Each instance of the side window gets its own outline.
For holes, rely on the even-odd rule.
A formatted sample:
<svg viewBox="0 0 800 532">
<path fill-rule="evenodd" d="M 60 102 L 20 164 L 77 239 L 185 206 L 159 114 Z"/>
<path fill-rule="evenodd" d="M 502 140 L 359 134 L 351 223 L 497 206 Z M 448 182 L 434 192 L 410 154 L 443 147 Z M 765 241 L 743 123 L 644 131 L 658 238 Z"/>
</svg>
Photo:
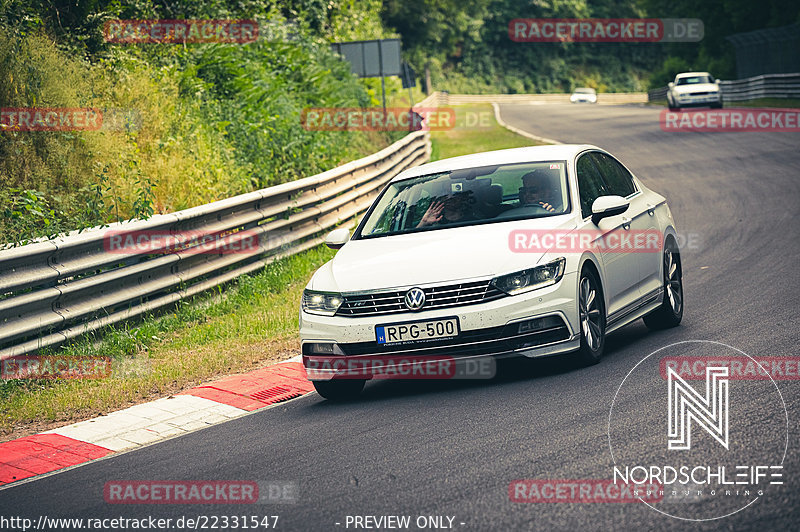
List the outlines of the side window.
<svg viewBox="0 0 800 532">
<path fill-rule="evenodd" d="M 589 154 L 584 154 L 577 162 L 576 169 L 581 207 L 582 216 L 585 218 L 592 215 L 591 209 L 593 201 L 601 196 L 610 194 L 602 177 L 592 160 Z"/>
<path fill-rule="evenodd" d="M 636 189 L 631 174 L 617 161 L 614 158 L 602 153 L 596 152 L 591 155 L 595 161 L 611 191 L 612 194 L 626 197 L 636 192 Z"/>
</svg>

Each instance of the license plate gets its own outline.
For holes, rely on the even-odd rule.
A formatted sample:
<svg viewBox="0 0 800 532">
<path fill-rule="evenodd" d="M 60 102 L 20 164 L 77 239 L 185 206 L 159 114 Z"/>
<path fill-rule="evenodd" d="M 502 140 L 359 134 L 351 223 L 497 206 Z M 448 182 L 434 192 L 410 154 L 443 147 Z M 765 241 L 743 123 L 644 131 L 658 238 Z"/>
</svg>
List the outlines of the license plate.
<svg viewBox="0 0 800 532">
<path fill-rule="evenodd" d="M 458 320 L 456 317 L 436 320 L 400 323 L 376 326 L 376 340 L 378 344 L 389 344 L 413 342 L 421 342 L 458 336 L 459 328 Z"/>
</svg>

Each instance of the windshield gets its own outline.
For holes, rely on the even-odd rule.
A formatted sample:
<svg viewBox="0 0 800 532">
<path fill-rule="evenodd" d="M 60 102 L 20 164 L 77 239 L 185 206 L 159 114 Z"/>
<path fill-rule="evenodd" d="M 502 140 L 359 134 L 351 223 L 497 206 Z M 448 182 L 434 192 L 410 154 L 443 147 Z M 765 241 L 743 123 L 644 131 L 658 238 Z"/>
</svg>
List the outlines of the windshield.
<svg viewBox="0 0 800 532">
<path fill-rule="evenodd" d="M 677 85 L 699 84 L 706 83 L 713 83 L 713 78 L 709 76 L 701 75 L 703 76 L 695 76 L 679 78 L 677 81 Z"/>
<path fill-rule="evenodd" d="M 551 216 L 568 212 L 569 204 L 564 160 L 473 168 L 424 176 L 396 182 L 389 185 L 364 223 L 358 237 L 365 238 L 458 226 Z"/>
<path fill-rule="evenodd" d="M 576 89 L 575 89 L 574 93 L 579 94 L 595 94 L 595 90 L 591 88 L 578 88 Z"/>
</svg>

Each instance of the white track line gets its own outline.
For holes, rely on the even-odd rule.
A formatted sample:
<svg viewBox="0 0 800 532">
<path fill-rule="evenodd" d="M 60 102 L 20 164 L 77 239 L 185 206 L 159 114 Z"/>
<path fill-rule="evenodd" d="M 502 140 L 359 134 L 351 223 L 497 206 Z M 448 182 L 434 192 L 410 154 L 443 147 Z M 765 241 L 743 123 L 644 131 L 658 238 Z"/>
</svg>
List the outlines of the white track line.
<svg viewBox="0 0 800 532">
<path fill-rule="evenodd" d="M 547 138 L 534 135 L 510 125 L 504 122 L 500 116 L 499 107 L 499 103 L 493 102 L 492 104 L 496 121 L 503 127 L 517 134 L 538 142 L 549 144 L 564 144 L 557 140 Z"/>
</svg>

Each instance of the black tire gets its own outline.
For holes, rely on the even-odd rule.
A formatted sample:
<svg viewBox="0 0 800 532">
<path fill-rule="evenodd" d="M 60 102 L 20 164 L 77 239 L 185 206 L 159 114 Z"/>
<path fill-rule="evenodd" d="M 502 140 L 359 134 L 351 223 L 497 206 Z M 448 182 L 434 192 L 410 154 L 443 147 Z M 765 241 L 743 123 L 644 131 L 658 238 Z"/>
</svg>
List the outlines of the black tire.
<svg viewBox="0 0 800 532">
<path fill-rule="evenodd" d="M 719 109 L 723 108 L 723 104 L 721 103 L 715 103 L 717 104 L 712 104 L 710 107 L 713 109 Z"/>
<path fill-rule="evenodd" d="M 317 393 L 326 399 L 333 401 L 343 401 L 355 399 L 360 393 L 364 387 L 366 381 L 363 379 L 338 379 L 340 380 L 320 381 L 312 381 Z"/>
<path fill-rule="evenodd" d="M 684 309 L 682 283 L 682 269 L 679 249 L 673 240 L 669 240 L 665 246 L 663 258 L 663 269 L 664 293 L 662 304 L 654 311 L 643 317 L 644 325 L 653 330 L 659 330 L 677 326 L 681 322 Z"/>
<path fill-rule="evenodd" d="M 585 268 L 581 274 L 578 286 L 579 324 L 581 332 L 580 347 L 577 353 L 577 358 L 580 365 L 587 366 L 597 364 L 601 358 L 605 347 L 606 314 L 601 286 L 596 274 L 591 269 Z"/>
<path fill-rule="evenodd" d="M 680 111 L 680 107 L 675 105 L 670 97 L 667 98 L 668 107 L 669 111 Z"/>
</svg>

